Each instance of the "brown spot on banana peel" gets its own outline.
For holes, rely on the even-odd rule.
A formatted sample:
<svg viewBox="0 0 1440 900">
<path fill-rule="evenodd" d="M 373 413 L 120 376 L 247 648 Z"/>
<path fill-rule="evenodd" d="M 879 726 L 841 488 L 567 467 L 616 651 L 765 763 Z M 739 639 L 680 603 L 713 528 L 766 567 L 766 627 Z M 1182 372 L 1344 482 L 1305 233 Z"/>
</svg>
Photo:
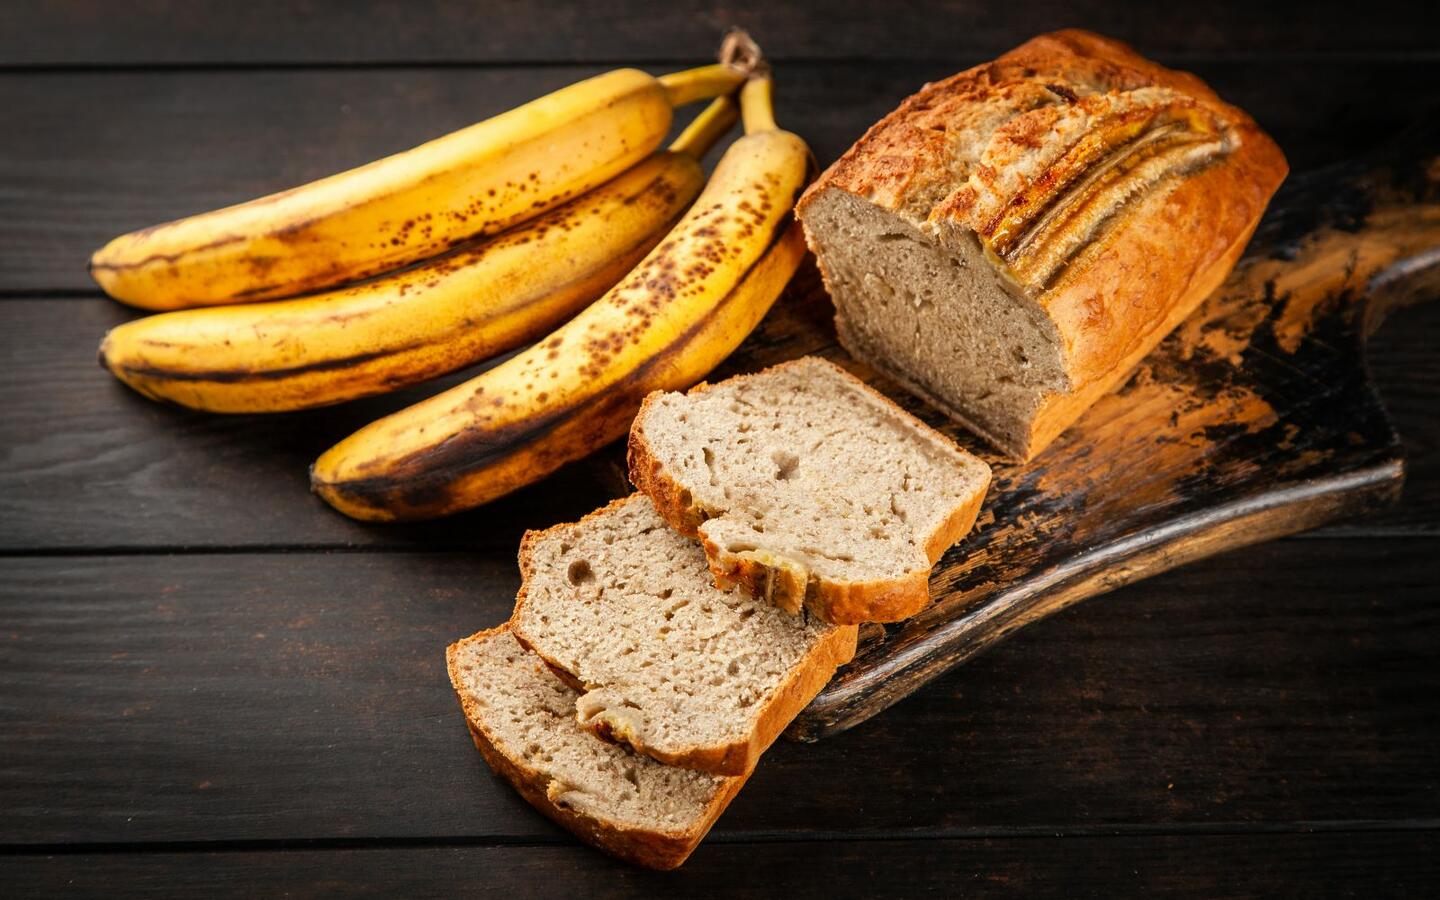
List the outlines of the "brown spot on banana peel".
<svg viewBox="0 0 1440 900">
<path fill-rule="evenodd" d="M 224 298 L 212 292 L 202 296 L 177 296 L 173 265 L 195 250 L 195 245 L 179 249 L 173 254 L 147 254 L 145 258 L 135 259 L 135 255 L 145 253 L 145 245 L 159 231 L 173 231 L 177 223 L 169 222 L 132 233 L 117 246 L 113 241 L 95 254 L 93 272 L 96 279 L 122 299 L 135 305 L 150 308 L 171 308 L 194 305 L 210 305 Z M 662 139 L 670 123 L 671 108 L 663 99 L 664 91 L 647 84 L 643 87 L 620 88 L 620 94 L 612 90 L 607 107 L 636 103 L 636 128 L 647 128 L 652 133 L 629 141 L 622 132 L 617 146 L 610 147 L 608 155 L 596 158 L 593 168 L 602 168 L 601 163 L 622 164 L 613 174 L 635 162 Z M 580 185 L 574 182 L 580 173 L 574 172 L 568 160 L 557 160 L 556 176 L 568 175 L 573 186 L 555 192 L 548 200 L 556 204 L 586 187 L 609 180 L 608 175 Z M 239 205 L 250 210 L 266 207 L 315 188 L 312 183 L 277 192 Z M 121 271 L 164 262 L 163 256 L 172 261 L 171 272 L 155 271 L 145 283 L 137 284 L 121 275 Z M 216 228 L 225 229 L 227 223 L 220 216 L 231 214 L 233 208 L 203 214 Z M 352 205 L 360 206 L 387 199 L 393 192 L 368 194 Z M 246 293 L 249 299 L 279 295 L 279 286 Z M 209 246 L 219 246 L 236 238 L 236 231 L 245 233 L 246 229 L 227 229 L 233 232 L 220 239 L 206 241 Z M 300 212 L 305 219 L 315 218 L 315 204 L 302 204 Z M 442 172 L 432 172 L 425 176 L 421 184 L 440 177 Z M 466 216 L 485 214 L 489 210 L 467 209 Z M 307 227 L 309 223 L 302 221 L 293 224 L 298 229 Z M 350 170 L 332 177 L 344 177 L 360 170 Z M 329 218 L 334 211 L 321 211 L 320 218 Z M 483 200 L 473 200 L 472 205 L 484 207 Z M 179 222 L 192 222 L 198 217 L 189 217 Z M 479 197 L 482 190 L 472 191 L 474 197 Z M 177 239 L 183 240 L 188 235 L 176 234 Z M 663 110 L 663 123 L 656 118 Z M 298 283 L 302 278 L 286 279 Z"/>
<path fill-rule="evenodd" d="M 374 277 L 429 265 L 437 260 L 463 256 L 468 253 L 483 254 L 493 241 L 528 242 L 523 231 L 534 220 L 515 214 L 506 220 L 486 219 L 478 223 L 472 231 L 435 243 L 436 255 L 426 254 L 430 259 L 412 260 L 413 252 L 405 252 L 369 261 L 365 266 L 348 268 L 335 264 L 329 269 L 306 278 L 271 284 L 263 284 L 235 292 L 230 296 L 237 300 L 264 300 L 295 296 L 348 283 L 358 284 Z M 668 173 L 662 172 L 621 202 L 628 205 L 653 193 L 663 206 L 673 203 L 678 194 Z M 531 206 L 538 208 L 537 218 L 561 207 L 579 193 L 573 189 L 567 189 Z M 313 220 L 285 229 L 290 235 L 281 239 L 291 243 L 297 242 L 294 231 L 315 224 Z M 569 230 L 565 221 L 568 216 L 557 222 L 541 224 L 542 231 L 551 227 Z M 401 249 L 411 251 L 422 244 L 406 245 Z M 396 264 L 395 256 L 411 261 Z M 494 230 L 495 225 L 503 225 L 499 231 Z M 517 228 L 518 232 L 506 233 Z"/>
<path fill-rule="evenodd" d="M 308 374 L 352 367 L 431 345 L 427 340 L 380 350 L 323 360 L 296 366 L 265 370 L 219 369 L 182 371 L 124 364 L 112 366 L 105 362 L 102 346 L 102 364 L 125 380 L 123 373 L 149 379 L 183 382 L 206 382 L 219 384 L 260 383 Z"/>
<path fill-rule="evenodd" d="M 344 512 L 358 507 L 373 511 L 378 519 L 401 520 L 437 517 L 480 505 L 528 484 L 622 436 L 629 420 L 652 387 L 644 383 L 651 373 L 688 349 L 693 340 L 741 294 L 753 272 L 767 260 L 792 226 L 793 213 L 779 219 L 765 248 L 726 295 L 686 329 L 677 340 L 601 393 L 577 405 L 560 408 L 495 429 L 483 430 L 473 425 L 437 443 L 390 462 L 387 474 L 329 482 L 319 479 L 311 466 L 312 489 Z M 596 434 L 562 444 L 532 467 L 532 476 L 472 503 L 455 495 L 454 485 L 461 478 L 474 475 L 514 457 L 518 450 L 538 445 L 572 422 L 591 425 Z"/>
<path fill-rule="evenodd" d="M 381 350 L 275 369 L 231 369 L 183 370 L 109 363 L 105 341 L 100 348 L 100 364 L 128 384 L 133 377 L 176 382 L 204 382 L 220 384 L 265 383 L 320 372 L 352 368 L 390 357 L 399 357 L 418 349 L 434 350 L 436 337 L 432 335 L 425 339 Z M 457 370 L 513 346 L 515 342 L 507 342 L 500 346 L 488 346 L 480 353 L 454 354 L 441 364 L 433 353 L 427 356 L 429 364 L 418 370 L 389 373 L 369 391 L 350 392 L 322 402 L 333 403 L 378 392 Z M 660 210 L 674 205 L 680 195 L 671 173 L 663 171 L 623 198 L 622 203 L 646 202 L 655 204 Z M 496 241 L 515 242 L 514 233 L 501 235 L 489 241 L 477 241 L 453 251 L 438 262 L 447 271 L 478 263 Z M 684 215 L 681 207 L 660 227 L 646 233 L 616 253 L 616 260 L 624 261 L 626 268 L 651 248 Z M 547 292 L 539 295 L 506 295 L 507 302 L 491 311 L 494 317 L 502 317 L 552 294 Z M 321 320 L 327 324 L 349 321 L 360 314 L 331 313 Z M 147 339 L 141 342 L 149 346 L 174 347 L 174 343 Z M 473 330 L 476 322 L 467 319 L 467 331 Z M 147 396 L 157 397 L 153 390 L 146 389 Z"/>
<path fill-rule="evenodd" d="M 173 265 L 196 253 L 214 249 L 248 239 L 247 235 L 231 234 L 170 254 L 153 253 L 136 260 L 123 262 L 105 262 L 100 259 L 106 248 L 102 247 L 93 254 L 87 267 L 92 276 L 96 271 L 113 272 L 123 272 L 147 267 L 159 263 Z M 176 221 L 150 227 L 123 237 L 135 238 L 176 224 Z"/>
<path fill-rule="evenodd" d="M 260 234 L 226 234 L 205 243 L 192 246 L 171 254 L 153 253 L 136 260 L 117 262 L 103 262 L 98 259 L 104 248 L 92 255 L 89 268 L 116 272 L 142 268 L 158 263 L 174 265 L 191 255 L 259 237 L 269 238 L 287 244 L 296 244 L 309 237 L 308 232 L 340 215 L 390 199 L 397 191 L 365 198 L 366 202 L 341 205 L 323 214 L 292 222 Z M 130 239 L 144 239 L 167 228 L 184 224 L 213 213 L 201 213 L 196 216 L 153 225 L 121 236 Z M 309 188 L 312 185 L 304 185 L 245 202 L 242 206 L 249 208 L 272 204 Z M 543 205 L 558 205 L 575 194 L 576 189 L 566 188 L 539 202 Z M 447 243 L 452 247 L 481 235 L 479 230 L 470 234 L 451 238 Z M 274 290 L 284 284 L 238 292 L 236 296 L 250 295 L 263 290 Z M 486 219 L 476 227 L 482 230 L 497 224 L 500 220 Z M 421 185 L 434 180 L 437 176 L 432 174 L 421 180 Z M 479 200 L 474 200 L 469 208 L 484 204 Z"/>
<path fill-rule="evenodd" d="M 462 234 L 452 236 L 443 241 L 425 240 L 417 242 L 401 241 L 391 253 L 347 264 L 336 258 L 329 266 L 304 277 L 289 277 L 283 281 L 258 284 L 228 293 L 227 300 L 251 301 L 292 297 L 388 273 L 422 260 L 416 258 L 446 253 L 474 240 L 492 235 L 553 209 L 575 196 L 577 191 L 568 189 L 533 203 L 525 213 L 516 213 L 504 219 L 485 218 Z M 256 237 L 251 235 L 232 234 L 170 254 L 153 253 L 137 260 L 121 262 L 103 262 L 99 258 L 105 247 L 92 256 L 88 269 L 92 278 L 108 290 L 103 275 L 114 275 L 163 265 L 172 268 L 171 276 L 177 276 L 175 269 L 184 265 L 189 257 Z M 308 231 L 328 217 L 314 217 L 308 220 L 291 224 L 262 236 L 293 247 L 310 238 Z M 233 264 L 248 269 L 253 279 L 260 280 L 281 261 L 278 257 L 250 255 L 237 259 Z M 221 305 L 225 300 L 217 299 L 189 304 L 155 303 L 135 298 L 125 298 L 127 302 L 140 307 L 161 309 Z M 156 230 L 176 223 L 166 223 L 147 230 Z"/>
</svg>

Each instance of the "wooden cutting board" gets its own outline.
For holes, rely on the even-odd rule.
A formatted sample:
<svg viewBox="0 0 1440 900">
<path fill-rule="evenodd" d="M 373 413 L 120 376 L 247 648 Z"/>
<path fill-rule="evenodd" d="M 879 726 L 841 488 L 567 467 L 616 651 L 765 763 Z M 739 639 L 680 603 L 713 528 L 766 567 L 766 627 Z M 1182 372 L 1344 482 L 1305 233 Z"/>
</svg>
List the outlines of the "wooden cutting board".
<svg viewBox="0 0 1440 900">
<path fill-rule="evenodd" d="M 835 342 L 830 302 L 812 265 L 807 265 L 759 329 L 710 380 L 811 353 L 833 358 L 993 465 L 995 478 L 974 532 L 946 554 L 931 576 L 932 607 L 907 622 L 865 628 L 859 653 L 791 726 L 789 737 L 812 741 L 859 723 L 1025 626 L 1085 599 L 1202 557 L 1354 516 L 1396 500 L 1404 474 L 1400 442 L 1367 375 L 1363 340 L 1393 305 L 1440 294 L 1440 128 L 1428 121 L 1371 160 L 1294 178 L 1279 192 L 1241 263 L 1224 286 L 1142 363 L 1128 383 L 1102 400 L 1038 458 L 1026 464 L 1008 464 L 963 430 L 844 353 Z"/>
</svg>

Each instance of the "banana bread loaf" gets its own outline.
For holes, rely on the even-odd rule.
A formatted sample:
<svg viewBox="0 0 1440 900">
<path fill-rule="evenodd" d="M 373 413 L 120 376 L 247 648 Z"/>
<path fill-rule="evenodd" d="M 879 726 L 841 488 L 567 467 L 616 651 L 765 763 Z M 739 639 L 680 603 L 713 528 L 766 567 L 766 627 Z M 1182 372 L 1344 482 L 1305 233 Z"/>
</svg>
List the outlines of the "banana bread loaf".
<svg viewBox="0 0 1440 900">
<path fill-rule="evenodd" d="M 839 339 L 852 353 L 903 383 L 1014 458 L 1030 459 L 1119 381 L 1227 276 L 1288 168 L 1279 149 L 1244 112 L 1223 103 L 1200 79 L 1149 62 L 1119 42 L 1081 31 L 1063 31 L 1037 38 L 993 61 L 924 87 L 871 129 L 807 191 L 796 208 L 835 304 Z"/>
</svg>

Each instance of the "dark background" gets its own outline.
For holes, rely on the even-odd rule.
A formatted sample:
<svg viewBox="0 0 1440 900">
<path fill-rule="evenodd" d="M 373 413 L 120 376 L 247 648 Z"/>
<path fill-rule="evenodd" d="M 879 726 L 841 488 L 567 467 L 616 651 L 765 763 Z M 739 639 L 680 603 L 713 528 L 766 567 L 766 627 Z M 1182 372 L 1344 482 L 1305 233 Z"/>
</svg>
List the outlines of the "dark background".
<svg viewBox="0 0 1440 900">
<path fill-rule="evenodd" d="M 1433 892 L 1440 861 L 1440 617 L 1433 598 L 1440 583 L 1439 304 L 1400 311 L 1371 342 L 1371 369 L 1410 454 L 1406 500 L 1385 514 L 1213 558 L 1100 598 L 1038 625 L 860 727 L 815 746 L 780 743 L 683 870 L 661 876 L 614 864 L 546 822 L 490 775 L 471 746 L 442 669 L 445 643 L 505 618 L 518 582 L 512 554 L 520 531 L 587 512 L 610 487 L 575 469 L 478 513 L 427 526 L 378 529 L 343 520 L 307 494 L 305 465 L 339 436 L 426 391 L 272 419 L 207 417 L 149 404 L 112 382 L 93 362 L 100 335 L 132 314 L 99 294 L 83 270 L 90 250 L 122 231 L 252 197 L 392 153 L 617 64 L 664 71 L 705 62 L 728 25 L 747 26 L 776 63 L 778 117 L 828 161 L 919 84 L 991 57 L 1043 30 L 1080 25 L 1123 38 L 1160 61 L 1192 70 L 1270 129 L 1298 171 L 1353 158 L 1383 142 L 1438 99 L 1440 34 L 1432 4 L 1384 2 L 1049 2 L 613 3 L 73 2 L 0 5 L 0 714 L 0 894 L 496 894 L 529 895 L 781 893 L 789 896 L 986 891 L 1067 896 L 1169 891 L 1208 897 L 1262 893 L 1380 895 Z"/>
</svg>

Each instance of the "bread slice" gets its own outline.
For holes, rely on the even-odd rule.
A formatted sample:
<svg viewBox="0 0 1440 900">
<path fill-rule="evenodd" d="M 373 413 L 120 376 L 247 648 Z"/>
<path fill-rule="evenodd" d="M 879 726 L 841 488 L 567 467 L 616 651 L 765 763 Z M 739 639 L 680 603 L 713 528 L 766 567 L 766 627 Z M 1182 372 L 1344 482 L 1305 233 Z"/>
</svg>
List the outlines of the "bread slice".
<svg viewBox="0 0 1440 900">
<path fill-rule="evenodd" d="M 858 629 L 795 617 L 740 593 L 714 587 L 701 548 L 670 528 L 643 494 L 616 501 L 576 522 L 526 534 L 521 546 L 522 588 L 510 623 L 516 637 L 583 690 L 574 704 L 578 721 L 595 732 L 668 764 L 725 775 L 744 775 L 790 721 L 854 654 Z"/>
<path fill-rule="evenodd" d="M 971 529 L 991 479 L 989 467 L 836 365 L 818 358 L 808 357 L 684 393 L 654 393 L 647 398 L 632 427 L 629 448 L 630 476 L 674 529 L 701 539 L 711 570 L 720 586 L 737 583 L 747 592 L 794 614 L 802 608 L 821 620 L 840 624 L 899 620 L 915 614 L 929 602 L 928 575 L 941 554 Z"/>
<path fill-rule="evenodd" d="M 667 766 L 603 741 L 577 724 L 574 713 L 575 692 L 502 626 L 461 640 L 447 648 L 447 666 L 474 741 L 487 763 L 539 811 L 595 847 L 635 864 L 658 869 L 674 869 L 689 856 L 743 784 L 744 777 L 723 777 Z"/>
<path fill-rule="evenodd" d="M 1029 459 L 1116 385 L 1228 275 L 1288 167 L 1279 149 L 1247 114 L 1223 102 L 1196 77 L 1151 63 L 1119 41 L 1072 29 L 1040 36 L 994 61 L 925 86 L 874 126 L 808 189 L 796 209 L 836 307 L 837 335 L 850 352 L 900 381 L 1015 458 Z"/>
</svg>

